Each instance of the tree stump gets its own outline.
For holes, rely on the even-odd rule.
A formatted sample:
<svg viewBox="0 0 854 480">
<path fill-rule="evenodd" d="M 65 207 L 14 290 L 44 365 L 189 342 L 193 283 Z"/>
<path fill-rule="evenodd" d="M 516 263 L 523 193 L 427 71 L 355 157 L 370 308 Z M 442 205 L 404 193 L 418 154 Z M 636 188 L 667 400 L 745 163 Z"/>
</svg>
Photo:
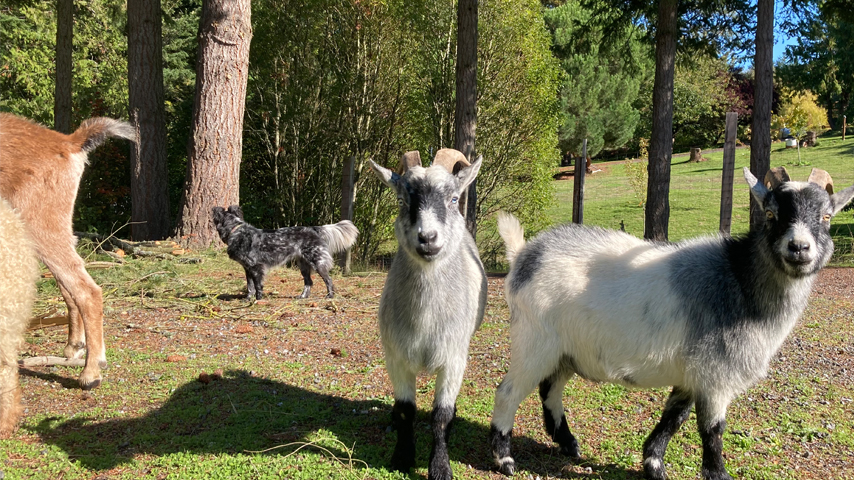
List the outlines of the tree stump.
<svg viewBox="0 0 854 480">
<path fill-rule="evenodd" d="M 806 134 L 805 141 L 805 145 L 809 147 L 812 147 L 816 145 L 817 141 L 817 132 L 813 131 L 807 131 Z"/>
<path fill-rule="evenodd" d="M 703 161 L 702 153 L 700 148 L 691 148 L 690 151 L 690 162 L 695 163 Z"/>
</svg>

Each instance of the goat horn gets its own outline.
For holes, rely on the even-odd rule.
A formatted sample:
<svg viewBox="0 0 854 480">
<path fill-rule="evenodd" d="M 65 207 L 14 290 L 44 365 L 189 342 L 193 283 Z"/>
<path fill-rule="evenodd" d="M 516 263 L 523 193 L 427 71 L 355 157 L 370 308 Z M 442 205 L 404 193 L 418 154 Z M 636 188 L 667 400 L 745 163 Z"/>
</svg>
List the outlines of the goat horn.
<svg viewBox="0 0 854 480">
<path fill-rule="evenodd" d="M 455 174 L 460 170 L 471 165 L 463 153 L 457 150 L 448 148 L 443 148 L 437 152 L 433 161 L 433 165 L 438 165 L 447 169 L 450 173 Z"/>
<path fill-rule="evenodd" d="M 416 151 L 409 151 L 403 154 L 401 161 L 400 169 L 398 173 L 400 174 L 404 173 L 409 169 L 414 166 L 422 166 L 422 164 L 419 151 L 415 150 Z"/>
<path fill-rule="evenodd" d="M 828 172 L 817 168 L 813 168 L 807 181 L 818 185 L 823 188 L 831 195 L 833 194 L 833 182 L 831 177 Z"/>
<path fill-rule="evenodd" d="M 769 169 L 765 176 L 764 181 L 765 186 L 770 190 L 772 190 L 781 184 L 790 181 L 790 178 L 784 166 Z"/>
</svg>

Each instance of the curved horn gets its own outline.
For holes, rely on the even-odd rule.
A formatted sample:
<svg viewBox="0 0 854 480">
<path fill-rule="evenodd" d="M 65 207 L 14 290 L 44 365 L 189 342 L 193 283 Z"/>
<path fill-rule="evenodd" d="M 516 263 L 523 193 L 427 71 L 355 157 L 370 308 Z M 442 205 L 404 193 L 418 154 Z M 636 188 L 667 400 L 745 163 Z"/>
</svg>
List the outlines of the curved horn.
<svg viewBox="0 0 854 480">
<path fill-rule="evenodd" d="M 833 195 L 833 182 L 831 177 L 828 172 L 817 168 L 813 168 L 807 181 L 818 185 L 826 190 L 828 194 Z"/>
<path fill-rule="evenodd" d="M 781 184 L 790 181 L 790 178 L 784 166 L 769 169 L 766 174 L 763 182 L 768 189 L 772 190 Z"/>
<path fill-rule="evenodd" d="M 455 174 L 461 169 L 471 165 L 463 153 L 457 150 L 448 148 L 443 148 L 437 152 L 433 161 L 433 165 L 438 165 L 447 169 L 450 173 Z"/>
<path fill-rule="evenodd" d="M 398 173 L 401 174 L 405 173 L 408 169 L 414 166 L 422 166 L 419 150 L 405 152 L 401 159 L 401 165 Z"/>
</svg>

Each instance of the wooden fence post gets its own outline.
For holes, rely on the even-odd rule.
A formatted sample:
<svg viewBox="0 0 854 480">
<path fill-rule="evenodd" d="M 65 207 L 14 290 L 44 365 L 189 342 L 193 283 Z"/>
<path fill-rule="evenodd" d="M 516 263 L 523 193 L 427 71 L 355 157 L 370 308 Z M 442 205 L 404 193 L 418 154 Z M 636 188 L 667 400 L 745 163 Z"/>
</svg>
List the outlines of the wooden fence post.
<svg viewBox="0 0 854 480">
<path fill-rule="evenodd" d="M 845 140 L 847 124 L 847 116 L 845 115 L 843 115 L 843 123 L 842 134 L 842 138 L 843 142 Z"/>
<path fill-rule="evenodd" d="M 726 115 L 725 132 L 725 142 L 724 146 L 721 191 L 720 218 L 720 224 L 719 229 L 722 234 L 729 235 L 731 230 L 734 169 L 735 157 L 735 148 L 737 128 L 737 121 L 738 115 L 734 112 L 728 112 Z"/>
<path fill-rule="evenodd" d="M 355 156 L 350 156 L 344 162 L 344 166 L 342 176 L 342 193 L 341 216 L 342 220 L 348 220 L 352 221 L 354 216 L 354 196 Z M 339 255 L 339 264 L 342 270 L 343 274 L 348 275 L 351 271 L 351 248 L 348 248 Z"/>
<path fill-rule="evenodd" d="M 582 158 L 575 160 L 574 180 L 572 220 L 572 223 L 583 224 L 583 209 L 584 183 L 586 170 L 587 152 L 587 139 L 583 139 Z"/>
</svg>

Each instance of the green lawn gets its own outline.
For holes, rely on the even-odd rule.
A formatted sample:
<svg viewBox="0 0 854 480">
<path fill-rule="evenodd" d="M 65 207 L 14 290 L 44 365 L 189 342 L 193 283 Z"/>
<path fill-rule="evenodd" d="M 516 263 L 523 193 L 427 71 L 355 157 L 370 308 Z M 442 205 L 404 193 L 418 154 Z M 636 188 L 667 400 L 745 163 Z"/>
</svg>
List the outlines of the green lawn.
<svg viewBox="0 0 854 480">
<path fill-rule="evenodd" d="M 708 161 L 689 164 L 687 155 L 673 157 L 670 193 L 671 214 L 669 224 L 669 239 L 675 241 L 703 234 L 715 234 L 719 228 L 721 187 L 722 152 L 704 154 Z M 617 229 L 623 221 L 626 232 L 643 237 L 643 210 L 630 186 L 624 164 L 611 163 L 597 166 L 604 171 L 585 176 L 584 224 Z M 840 137 L 821 138 L 817 147 L 801 149 L 801 163 L 798 165 L 798 150 L 785 148 L 781 142 L 772 145 L 771 167 L 785 166 L 793 180 L 806 180 L 813 166 L 830 172 L 838 191 L 854 183 L 854 138 L 850 137 L 843 142 Z M 736 152 L 732 221 L 732 235 L 744 234 L 748 229 L 748 213 L 749 191 L 741 169 L 749 165 L 749 148 L 738 148 Z M 842 212 L 833 219 L 831 229 L 836 245 L 836 253 L 832 265 L 854 265 L 854 248 L 851 243 L 854 236 L 854 211 Z M 573 181 L 556 181 L 557 203 L 548 213 L 557 223 L 571 221 Z"/>
</svg>

